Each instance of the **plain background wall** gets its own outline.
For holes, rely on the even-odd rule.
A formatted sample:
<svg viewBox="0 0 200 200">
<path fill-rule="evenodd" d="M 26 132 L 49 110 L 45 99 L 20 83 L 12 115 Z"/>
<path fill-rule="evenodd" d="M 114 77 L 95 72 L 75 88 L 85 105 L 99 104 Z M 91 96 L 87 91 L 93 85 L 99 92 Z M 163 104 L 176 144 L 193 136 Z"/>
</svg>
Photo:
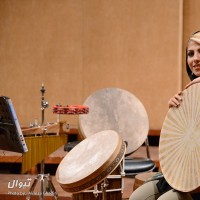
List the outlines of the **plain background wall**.
<svg viewBox="0 0 200 200">
<path fill-rule="evenodd" d="M 18 1 L 10 0 L 0 0 L 0 7 L 0 95 L 9 96 L 12 100 L 21 125 L 27 125 L 36 118 L 41 119 L 41 95 L 40 90 L 43 82 L 46 89 L 45 100 L 49 102 L 49 107 L 45 111 L 45 121 L 56 122 L 56 117 L 52 112 L 52 106 L 60 103 L 64 105 L 75 105 L 82 104 L 89 95 L 97 90 L 108 87 L 118 87 L 129 91 L 139 98 L 147 110 L 151 129 L 161 129 L 168 108 L 167 103 L 170 97 L 182 88 L 187 79 L 182 62 L 183 42 L 193 29 L 198 28 L 198 19 L 193 24 L 193 19 L 199 18 L 198 9 L 200 5 L 199 0 L 167 0 L 139 0 L 58 0 L 22 0 Z M 69 116 L 65 115 L 60 118 L 75 124 L 78 116 Z"/>
</svg>

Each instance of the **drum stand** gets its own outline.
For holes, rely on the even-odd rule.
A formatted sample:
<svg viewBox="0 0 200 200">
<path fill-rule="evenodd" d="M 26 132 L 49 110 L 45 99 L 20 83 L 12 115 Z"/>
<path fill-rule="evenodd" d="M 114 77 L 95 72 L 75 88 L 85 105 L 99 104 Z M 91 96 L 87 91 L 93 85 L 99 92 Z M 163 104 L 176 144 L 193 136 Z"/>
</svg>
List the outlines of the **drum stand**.
<svg viewBox="0 0 200 200">
<path fill-rule="evenodd" d="M 106 178 L 102 184 L 101 183 L 102 196 L 102 200 L 107 200 L 107 195 L 106 188 L 107 188 L 109 184 Z"/>
<path fill-rule="evenodd" d="M 40 165 L 41 165 L 41 170 L 40 168 L 41 173 L 36 176 L 27 196 L 26 195 L 26 200 L 30 200 L 32 194 L 33 195 L 38 195 L 39 193 L 39 199 L 42 200 L 44 199 L 44 194 L 47 194 L 52 192 L 55 200 L 59 199 L 58 198 L 58 195 L 53 184 L 51 180 L 50 174 L 44 174 L 44 161 L 43 159 Z M 40 91 L 41 91 L 42 95 L 41 107 L 42 113 L 42 126 L 44 123 L 44 111 L 48 106 L 48 102 L 45 102 L 44 99 L 44 95 L 45 91 L 44 84 L 42 84 L 42 87 Z M 40 182 L 40 192 L 34 192 L 35 187 L 39 180 Z M 44 189 L 44 185 L 46 179 L 47 185 L 47 186 L 45 190 Z M 44 132 L 46 131 L 45 129 Z"/>
<path fill-rule="evenodd" d="M 51 180 L 50 174 L 46 174 L 42 173 L 40 174 L 38 174 L 33 183 L 26 198 L 26 200 L 30 200 L 32 194 L 33 195 L 38 195 L 39 193 L 39 199 L 42 200 L 44 199 L 44 194 L 48 194 L 48 193 L 52 192 L 55 200 L 59 199 L 58 198 L 58 195 L 53 184 Z M 34 192 L 35 187 L 39 180 L 40 182 L 40 192 Z M 45 190 L 44 189 L 44 184 L 46 179 L 47 183 L 47 186 Z M 41 166 L 41 168 L 43 164 L 44 166 L 44 161 L 42 161 Z"/>
<path fill-rule="evenodd" d="M 108 192 L 112 192 L 121 191 L 121 193 L 123 193 L 124 185 L 124 183 L 122 179 L 121 188 L 115 189 L 108 189 L 106 188 L 110 185 L 109 184 L 108 178 L 105 178 L 101 184 L 100 187 L 101 185 L 101 190 L 98 190 L 98 189 L 97 185 L 94 186 L 94 190 L 87 190 L 83 192 L 93 192 L 95 198 L 98 198 L 98 194 L 101 193 L 102 195 L 102 200 L 107 200 L 107 194 Z M 125 176 L 124 167 L 125 162 L 124 158 L 123 158 L 120 164 L 120 166 L 121 174 L 119 175 L 112 175 L 110 176 L 114 176 L 119 178 L 121 177 L 121 178 Z"/>
</svg>

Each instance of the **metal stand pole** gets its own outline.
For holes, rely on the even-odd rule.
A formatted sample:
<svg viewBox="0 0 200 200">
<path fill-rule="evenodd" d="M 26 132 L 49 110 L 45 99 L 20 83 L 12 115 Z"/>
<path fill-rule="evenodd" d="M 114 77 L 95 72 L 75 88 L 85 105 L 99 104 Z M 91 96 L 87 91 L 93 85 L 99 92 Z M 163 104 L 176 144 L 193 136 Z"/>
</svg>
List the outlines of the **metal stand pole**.
<svg viewBox="0 0 200 200">
<path fill-rule="evenodd" d="M 45 165 L 44 160 L 42 160 L 41 165 L 41 170 L 40 168 L 41 173 L 36 176 L 28 194 L 26 197 L 26 200 L 30 200 L 31 196 L 32 195 L 37 194 L 39 193 L 34 192 L 35 187 L 37 184 L 39 180 L 40 182 L 40 186 L 39 199 L 42 200 L 44 199 L 44 194 L 50 192 L 52 192 L 55 200 L 59 199 L 58 198 L 58 195 L 53 184 L 51 180 L 50 174 L 44 174 L 44 167 Z M 44 125 L 44 111 L 48 106 L 48 101 L 47 103 L 44 99 L 44 95 L 45 91 L 44 84 L 42 84 L 42 86 L 41 90 L 40 90 L 42 94 L 41 103 L 42 117 L 42 121 L 41 125 Z M 48 188 L 48 191 L 46 187 L 44 191 L 44 186 L 45 180 L 46 180 Z"/>
<path fill-rule="evenodd" d="M 107 194 L 106 189 L 108 186 L 109 185 L 107 180 L 106 177 L 101 185 L 102 195 L 102 200 L 107 200 Z"/>
<path fill-rule="evenodd" d="M 48 106 L 48 101 L 47 103 L 44 99 L 44 94 L 46 90 L 45 91 L 44 84 L 42 84 L 42 86 L 41 90 L 40 90 L 42 94 L 41 103 L 42 116 L 42 120 L 41 125 L 44 125 L 44 112 L 45 108 L 49 107 Z"/>
</svg>

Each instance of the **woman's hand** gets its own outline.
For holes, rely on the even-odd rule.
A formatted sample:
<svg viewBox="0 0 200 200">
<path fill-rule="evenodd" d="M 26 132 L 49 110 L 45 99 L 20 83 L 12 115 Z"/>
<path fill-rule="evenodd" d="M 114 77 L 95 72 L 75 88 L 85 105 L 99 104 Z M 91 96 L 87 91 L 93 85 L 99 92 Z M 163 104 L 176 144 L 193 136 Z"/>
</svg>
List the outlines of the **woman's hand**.
<svg viewBox="0 0 200 200">
<path fill-rule="evenodd" d="M 168 104 L 169 106 L 169 108 L 174 107 L 178 107 L 180 104 L 182 100 L 182 92 L 180 92 L 176 94 L 169 100 Z"/>
<path fill-rule="evenodd" d="M 200 83 L 200 77 L 196 78 L 187 85 L 185 86 L 185 90 L 186 89 L 192 85 L 198 83 Z"/>
<path fill-rule="evenodd" d="M 169 100 L 168 104 L 169 106 L 169 108 L 174 107 L 178 107 L 180 104 L 182 100 L 182 92 L 180 92 L 176 94 Z M 185 86 L 185 90 L 186 89 L 192 85 L 198 83 L 200 83 L 200 77 L 199 77 L 195 79 Z"/>
</svg>

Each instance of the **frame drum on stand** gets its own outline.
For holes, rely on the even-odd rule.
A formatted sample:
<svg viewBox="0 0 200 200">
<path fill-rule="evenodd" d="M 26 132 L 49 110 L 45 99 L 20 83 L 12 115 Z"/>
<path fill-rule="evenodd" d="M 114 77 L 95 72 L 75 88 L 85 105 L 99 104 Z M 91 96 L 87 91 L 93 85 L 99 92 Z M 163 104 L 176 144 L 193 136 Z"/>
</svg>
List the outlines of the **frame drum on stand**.
<svg viewBox="0 0 200 200">
<path fill-rule="evenodd" d="M 72 193 L 77 193 L 81 194 L 81 191 L 87 195 L 87 189 L 94 187 L 93 192 L 94 193 L 90 193 L 91 198 L 80 198 L 76 197 L 76 199 L 96 199 L 95 195 L 99 196 L 101 192 L 103 196 L 103 191 L 99 191 L 98 184 L 106 180 L 109 175 L 114 172 L 123 160 L 126 148 L 125 144 L 119 134 L 112 130 L 105 130 L 92 135 L 82 141 L 71 150 L 64 158 L 59 165 L 56 172 L 56 180 L 65 191 Z"/>
<path fill-rule="evenodd" d="M 87 115 L 83 115 L 79 116 L 79 125 L 80 133 L 86 138 L 100 131 L 105 130 L 115 130 L 128 144 L 126 151 L 126 156 L 132 153 L 140 147 L 144 142 L 147 137 L 149 128 L 149 123 L 147 114 L 145 109 L 143 105 L 138 98 L 137 98 L 131 93 L 125 90 L 117 88 L 106 88 L 97 91 L 87 98 L 83 104 L 89 107 L 90 111 Z"/>
<path fill-rule="evenodd" d="M 200 185 L 200 84 L 194 84 L 187 89 L 183 91 L 182 99 L 183 100 L 178 108 L 173 107 L 169 109 L 163 124 L 161 131 L 159 149 L 159 158 L 160 162 L 161 170 L 165 178 L 170 185 L 175 189 L 184 192 L 189 192 L 199 187 Z"/>
</svg>

